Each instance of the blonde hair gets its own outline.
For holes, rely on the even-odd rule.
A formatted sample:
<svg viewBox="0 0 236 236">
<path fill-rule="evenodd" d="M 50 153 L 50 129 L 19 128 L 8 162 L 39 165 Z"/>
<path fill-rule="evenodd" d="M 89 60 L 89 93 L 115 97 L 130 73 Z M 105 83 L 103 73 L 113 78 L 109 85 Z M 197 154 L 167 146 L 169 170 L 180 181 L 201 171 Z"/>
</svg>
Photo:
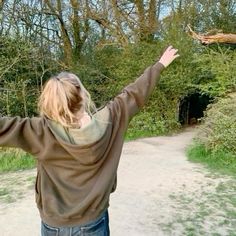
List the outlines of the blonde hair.
<svg viewBox="0 0 236 236">
<path fill-rule="evenodd" d="M 65 127 L 77 127 L 81 125 L 79 121 L 85 111 L 90 115 L 92 115 L 92 112 L 96 111 L 96 107 L 92 101 L 89 92 L 85 88 L 78 77 L 74 74 L 66 72 L 62 72 L 56 76 L 51 77 L 47 82 L 44 87 L 42 92 L 39 98 L 38 104 L 38 108 L 41 116 L 46 116 L 46 117 L 59 123 Z"/>
</svg>

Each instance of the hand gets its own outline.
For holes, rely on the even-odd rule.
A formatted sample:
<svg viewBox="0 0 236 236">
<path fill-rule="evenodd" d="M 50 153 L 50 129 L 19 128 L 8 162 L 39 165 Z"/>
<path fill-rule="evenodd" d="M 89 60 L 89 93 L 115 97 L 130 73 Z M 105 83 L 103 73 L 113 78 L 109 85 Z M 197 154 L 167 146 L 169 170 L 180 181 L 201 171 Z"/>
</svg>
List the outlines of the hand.
<svg viewBox="0 0 236 236">
<path fill-rule="evenodd" d="M 175 49 L 171 46 L 169 46 L 162 55 L 159 61 L 160 63 L 164 65 L 164 67 L 166 67 L 173 62 L 175 58 L 179 57 L 179 54 L 175 54 L 178 52 L 178 49 Z"/>
</svg>

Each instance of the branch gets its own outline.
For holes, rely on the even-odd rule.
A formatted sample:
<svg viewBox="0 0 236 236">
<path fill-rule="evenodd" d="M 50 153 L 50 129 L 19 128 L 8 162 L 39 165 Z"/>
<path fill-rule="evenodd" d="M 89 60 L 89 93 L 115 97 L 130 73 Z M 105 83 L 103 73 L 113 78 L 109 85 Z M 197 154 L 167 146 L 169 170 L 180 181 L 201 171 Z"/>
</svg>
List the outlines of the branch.
<svg viewBox="0 0 236 236">
<path fill-rule="evenodd" d="M 30 22 L 23 18 L 20 18 L 23 23 L 25 23 L 26 26 L 32 29 L 32 30 L 35 34 L 39 34 L 42 38 L 46 39 L 47 41 L 52 43 L 56 45 L 60 45 L 60 43 L 56 41 L 52 40 L 41 32 L 42 31 L 38 31 L 36 28 L 35 30 L 33 26 L 40 27 L 43 29 L 49 30 L 55 33 L 56 33 L 57 37 L 60 39 L 62 38 L 59 35 L 57 30 L 51 29 L 35 23 Z"/>
<path fill-rule="evenodd" d="M 18 64 L 18 62 L 20 58 L 20 54 L 18 55 L 16 56 L 18 57 L 15 57 L 12 63 L 7 67 L 5 69 L 0 75 L 0 80 L 1 80 L 5 73 L 6 74 L 17 62 Z"/>
<path fill-rule="evenodd" d="M 232 44 L 236 44 L 236 34 L 231 34 L 217 33 L 213 35 L 209 35 L 199 34 L 195 33 L 191 28 L 189 24 L 188 26 L 189 32 L 191 37 L 198 40 L 203 44 L 207 45 L 215 43 L 223 43 Z"/>
</svg>

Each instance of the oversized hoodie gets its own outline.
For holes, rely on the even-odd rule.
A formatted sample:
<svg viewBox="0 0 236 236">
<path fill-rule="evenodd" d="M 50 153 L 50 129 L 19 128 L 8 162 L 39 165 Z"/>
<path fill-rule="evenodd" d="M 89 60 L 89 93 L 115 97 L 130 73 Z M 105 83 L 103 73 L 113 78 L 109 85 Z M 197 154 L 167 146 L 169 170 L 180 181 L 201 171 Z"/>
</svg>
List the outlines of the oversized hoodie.
<svg viewBox="0 0 236 236">
<path fill-rule="evenodd" d="M 122 92 L 111 101 L 103 108 L 93 115 L 91 122 L 81 129 L 66 129 L 53 121 L 43 117 L 26 118 L 14 117 L 0 117 L 0 146 L 17 147 L 33 155 L 37 160 L 37 175 L 35 187 L 36 197 L 36 201 L 42 220 L 49 225 L 57 227 L 64 226 L 72 226 L 85 224 L 99 217 L 101 213 L 108 208 L 110 193 L 114 191 L 116 187 L 116 175 L 124 140 L 124 136 L 130 120 L 139 110 L 144 105 L 155 86 L 161 71 L 164 67 L 161 63 L 157 63 L 147 68 L 141 76 L 134 82 L 125 87 Z"/>
</svg>

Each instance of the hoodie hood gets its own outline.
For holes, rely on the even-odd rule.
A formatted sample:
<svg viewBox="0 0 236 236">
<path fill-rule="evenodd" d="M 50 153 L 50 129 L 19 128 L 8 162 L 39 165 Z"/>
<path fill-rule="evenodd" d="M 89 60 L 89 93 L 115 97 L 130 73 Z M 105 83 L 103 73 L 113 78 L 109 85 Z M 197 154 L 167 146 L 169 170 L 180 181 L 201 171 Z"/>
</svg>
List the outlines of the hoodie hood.
<svg viewBox="0 0 236 236">
<path fill-rule="evenodd" d="M 107 146 L 109 144 L 109 140 L 111 132 L 111 119 L 109 110 L 106 106 L 98 111 L 91 117 L 91 121 L 88 124 L 81 128 L 66 128 L 54 121 L 48 120 L 48 124 L 50 129 L 54 135 L 58 142 L 68 154 L 68 159 L 71 156 L 76 159 L 81 163 L 86 164 L 91 164 L 96 162 L 103 156 Z"/>
</svg>

